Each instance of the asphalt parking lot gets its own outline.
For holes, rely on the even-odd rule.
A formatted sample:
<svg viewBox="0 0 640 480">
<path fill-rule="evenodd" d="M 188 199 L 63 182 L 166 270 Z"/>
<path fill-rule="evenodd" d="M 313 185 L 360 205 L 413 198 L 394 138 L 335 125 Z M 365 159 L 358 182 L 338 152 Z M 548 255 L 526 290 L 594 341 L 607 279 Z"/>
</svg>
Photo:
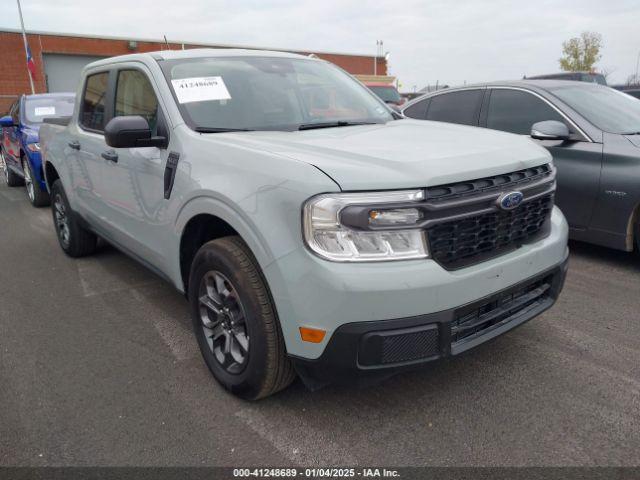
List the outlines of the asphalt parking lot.
<svg viewBox="0 0 640 480">
<path fill-rule="evenodd" d="M 283 393 L 256 403 L 246 403 L 227 394 L 208 373 L 192 336 L 186 301 L 172 287 L 111 247 L 103 246 L 95 256 L 79 260 L 68 259 L 58 247 L 48 209 L 32 209 L 22 188 L 11 189 L 0 181 L 0 465 L 217 465 L 234 466 L 335 465 L 487 465 L 640 465 L 640 257 L 577 243 L 572 244 L 571 266 L 563 296 L 550 312 L 468 355 L 420 372 L 401 375 L 371 388 L 331 387 L 311 394 L 298 382 Z"/>
</svg>

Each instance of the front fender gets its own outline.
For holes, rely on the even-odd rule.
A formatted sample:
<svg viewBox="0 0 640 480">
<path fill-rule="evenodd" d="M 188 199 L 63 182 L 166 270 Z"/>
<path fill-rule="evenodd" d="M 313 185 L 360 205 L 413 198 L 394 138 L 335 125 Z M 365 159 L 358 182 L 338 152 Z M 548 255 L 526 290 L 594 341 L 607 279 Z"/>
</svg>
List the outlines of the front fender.
<svg viewBox="0 0 640 480">
<path fill-rule="evenodd" d="M 184 204 L 178 213 L 174 227 L 174 233 L 180 239 L 188 222 L 196 216 L 204 214 L 216 216 L 230 225 L 243 239 L 247 244 L 263 269 L 273 261 L 275 255 L 266 240 L 252 220 L 241 210 L 232 206 L 220 199 L 209 196 L 203 194 L 192 198 Z M 180 278 L 179 252 L 180 242 L 178 239 L 177 245 L 178 251 L 171 257 L 177 260 L 175 267 Z"/>
</svg>

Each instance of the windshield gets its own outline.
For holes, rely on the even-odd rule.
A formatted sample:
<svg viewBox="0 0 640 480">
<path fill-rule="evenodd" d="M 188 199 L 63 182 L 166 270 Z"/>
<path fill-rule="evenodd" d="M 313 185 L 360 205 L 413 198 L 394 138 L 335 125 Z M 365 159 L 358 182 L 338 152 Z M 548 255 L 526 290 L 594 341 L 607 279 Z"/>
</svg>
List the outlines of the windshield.
<svg viewBox="0 0 640 480">
<path fill-rule="evenodd" d="M 640 102 L 626 94 L 610 88 L 601 86 L 570 86 L 548 88 L 552 93 L 563 101 L 597 127 L 606 132 L 620 134 L 630 134 L 640 132 Z"/>
<path fill-rule="evenodd" d="M 219 57 L 174 60 L 161 63 L 185 121 L 191 128 L 203 130 L 295 130 L 303 126 L 338 123 L 342 126 L 352 123 L 383 123 L 394 119 L 387 107 L 358 82 L 333 65 L 315 60 L 268 57 Z"/>
<path fill-rule="evenodd" d="M 607 85 L 605 77 L 601 74 L 581 74 L 580 79 L 580 80 L 584 82 L 588 82 L 597 83 L 601 85 Z"/>
<path fill-rule="evenodd" d="M 396 103 L 400 101 L 401 97 L 395 87 L 391 86 L 369 86 L 368 88 L 376 94 L 380 98 L 386 102 L 392 102 Z"/>
<path fill-rule="evenodd" d="M 69 117 L 73 114 L 75 97 L 71 95 L 55 97 L 48 96 L 46 97 L 40 97 L 26 98 L 24 115 L 27 123 L 34 124 L 42 123 L 45 118 L 52 118 Z"/>
</svg>

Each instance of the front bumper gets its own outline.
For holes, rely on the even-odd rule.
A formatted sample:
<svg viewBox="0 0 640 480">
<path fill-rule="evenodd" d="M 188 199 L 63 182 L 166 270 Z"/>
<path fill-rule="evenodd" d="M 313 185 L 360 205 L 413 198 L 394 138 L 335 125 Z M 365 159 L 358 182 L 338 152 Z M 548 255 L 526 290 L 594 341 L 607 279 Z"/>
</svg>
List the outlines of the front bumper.
<svg viewBox="0 0 640 480">
<path fill-rule="evenodd" d="M 311 360 L 319 359 L 336 331 L 344 325 L 367 322 L 412 318 L 452 310 L 488 297 L 555 267 L 567 258 L 568 225 L 561 212 L 554 207 L 549 235 L 539 241 L 525 245 L 514 251 L 469 267 L 453 271 L 447 271 L 434 261 L 429 259 L 392 262 L 366 263 L 339 263 L 322 260 L 303 248 L 292 251 L 263 269 L 274 299 L 289 356 Z M 322 343 L 302 342 L 299 329 L 304 326 L 327 331 Z"/>
<path fill-rule="evenodd" d="M 557 265 L 506 289 L 462 306 L 435 313 L 399 319 L 361 322 L 345 324 L 336 329 L 321 356 L 313 360 L 291 356 L 297 371 L 308 386 L 314 388 L 336 380 L 350 381 L 389 376 L 399 371 L 412 369 L 436 360 L 457 355 L 513 329 L 549 309 L 556 301 L 563 287 L 568 266 L 568 257 Z"/>
</svg>

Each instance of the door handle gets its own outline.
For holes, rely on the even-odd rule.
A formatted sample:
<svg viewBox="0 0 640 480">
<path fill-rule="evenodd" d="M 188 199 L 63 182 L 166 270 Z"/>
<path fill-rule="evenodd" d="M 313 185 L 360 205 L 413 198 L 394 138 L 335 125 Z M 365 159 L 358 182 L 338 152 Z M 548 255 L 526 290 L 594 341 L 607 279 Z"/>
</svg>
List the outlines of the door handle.
<svg viewBox="0 0 640 480">
<path fill-rule="evenodd" d="M 112 162 L 117 163 L 118 161 L 118 154 L 113 150 L 109 150 L 102 153 L 101 156 L 105 159 Z"/>
<path fill-rule="evenodd" d="M 80 150 L 80 145 L 79 141 L 75 140 L 74 141 L 70 141 L 68 144 L 69 147 L 76 150 Z"/>
</svg>

